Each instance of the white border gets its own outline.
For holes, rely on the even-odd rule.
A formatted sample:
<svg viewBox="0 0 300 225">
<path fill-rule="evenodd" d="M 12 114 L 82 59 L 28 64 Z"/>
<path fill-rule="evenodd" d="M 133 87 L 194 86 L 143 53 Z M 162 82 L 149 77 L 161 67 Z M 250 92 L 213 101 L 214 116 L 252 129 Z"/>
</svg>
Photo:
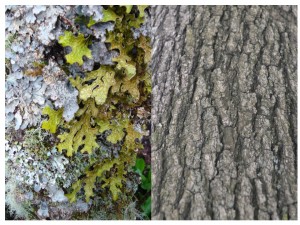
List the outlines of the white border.
<svg viewBox="0 0 300 225">
<path fill-rule="evenodd" d="M 105 5 L 133 4 L 158 5 L 180 5 L 184 2 L 184 5 L 254 5 L 298 5 L 298 12 L 299 10 L 299 3 L 295 0 L 287 0 L 283 1 L 275 0 L 267 0 L 263 1 L 255 0 L 250 1 L 240 0 L 229 0 L 225 1 L 219 0 L 187 0 L 183 1 L 175 0 L 171 1 L 163 0 L 148 0 L 136 1 L 131 0 L 123 1 L 118 0 L 110 1 L 105 0 L 101 1 L 89 0 L 80 1 L 60 0 L 54 0 L 50 1 L 42 0 L 37 1 L 32 0 L 22 1 L 18 0 L 14 1 L 1 0 L 1 20 L 0 24 L 2 45 L 1 46 L 1 60 L 0 67 L 2 72 L 1 77 L 1 89 L 0 87 L 1 105 L 0 109 L 1 117 L 1 133 L 0 137 L 1 142 L 0 157 L 2 161 L 0 168 L 1 172 L 0 198 L 1 206 L 1 220 L 5 223 L 39 223 L 44 222 L 59 223 L 62 221 L 5 221 L 5 172 L 4 165 L 5 151 L 4 147 L 5 131 L 5 127 L 4 123 L 5 119 L 5 72 L 5 31 L 4 27 L 5 19 L 5 5 L 33 5 L 37 4 L 44 5 L 73 5 L 77 4 L 94 5 L 100 4 Z M 213 224 L 218 223 L 222 223 L 222 225 L 236 224 L 241 222 L 245 224 L 261 223 L 262 221 L 118 221 L 118 223 L 127 224 L 140 223 L 147 224 L 151 223 L 160 224 L 185 224 L 190 223 L 194 224 L 205 223 Z M 98 224 L 101 223 L 114 224 L 116 221 L 63 221 L 67 223 L 75 223 L 77 224 L 86 222 Z M 280 223 L 299 224 L 295 221 L 263 221 L 264 223 L 275 225 Z M 299 99 L 297 94 L 297 113 L 299 114 Z M 299 115 L 296 121 L 298 130 L 300 126 Z M 298 72 L 299 70 L 299 43 L 298 45 Z M 299 152 L 298 154 L 298 179 L 299 177 Z M 298 199 L 298 218 L 300 217 L 299 212 L 299 196 Z M 300 143 L 298 133 L 297 135 L 297 143 Z M 300 185 L 298 181 L 298 197 L 299 195 L 299 187 Z M 298 25 L 299 27 L 299 12 L 298 14 Z M 298 81 L 298 89 L 299 91 L 299 78 Z M 300 36 L 298 27 L 298 37 Z"/>
<path fill-rule="evenodd" d="M 38 1 L 34 0 L 12 0 L 10 1 L 6 0 L 2 0 L 0 4 L 9 5 L 56 5 L 84 5 L 82 4 L 89 5 L 100 5 L 98 4 L 107 5 L 117 5 L 124 4 L 131 5 L 129 4 L 138 5 L 136 4 L 143 5 L 298 5 L 298 1 L 294 0 L 288 0 L 284 1 L 280 0 L 266 0 L 262 1 L 256 0 L 249 1 L 241 0 L 194 0 L 163 0 L 125 0 L 127 1 L 121 0 L 104 0 L 100 1 L 90 0 L 79 1 L 73 0 L 51 0 L 53 1 L 41 0 Z"/>
</svg>

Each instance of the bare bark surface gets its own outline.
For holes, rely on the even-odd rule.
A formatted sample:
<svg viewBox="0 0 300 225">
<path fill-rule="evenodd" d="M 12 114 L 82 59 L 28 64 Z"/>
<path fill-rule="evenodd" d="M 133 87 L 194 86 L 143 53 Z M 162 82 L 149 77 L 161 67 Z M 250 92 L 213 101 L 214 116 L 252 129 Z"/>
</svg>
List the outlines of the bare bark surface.
<svg viewBox="0 0 300 225">
<path fill-rule="evenodd" d="M 297 219 L 297 7 L 261 6 L 157 6 L 151 8 L 153 93 L 152 97 L 152 219 Z"/>
</svg>

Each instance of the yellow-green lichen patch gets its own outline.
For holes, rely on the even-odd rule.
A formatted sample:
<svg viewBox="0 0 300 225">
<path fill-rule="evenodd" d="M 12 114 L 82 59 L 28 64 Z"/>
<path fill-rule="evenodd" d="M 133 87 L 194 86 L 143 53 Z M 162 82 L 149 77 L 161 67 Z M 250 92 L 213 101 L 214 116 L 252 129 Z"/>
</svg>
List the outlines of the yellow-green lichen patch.
<svg viewBox="0 0 300 225">
<path fill-rule="evenodd" d="M 92 127 L 91 123 L 93 118 L 97 112 L 97 109 L 93 100 L 86 101 L 85 108 L 79 110 L 76 114 L 77 119 L 74 119 L 65 126 L 69 130 L 58 136 L 60 143 L 56 146 L 61 153 L 65 149 L 67 152 L 67 156 L 71 156 L 78 151 L 79 147 L 84 146 L 81 150 L 82 153 L 86 152 L 91 154 L 94 148 L 98 147 L 96 140 L 96 136 L 98 133 L 97 129 Z"/>
<path fill-rule="evenodd" d="M 79 94 L 78 99 L 80 107 L 73 120 L 62 125 L 63 131 L 58 137 L 61 140 L 57 147 L 60 152 L 66 151 L 67 156 L 72 156 L 79 151 L 83 153 L 88 153 L 89 157 L 102 149 L 102 142 L 98 141 L 105 139 L 104 142 L 112 147 L 117 147 L 117 155 L 110 153 L 109 157 L 90 160 L 89 165 L 80 179 L 72 185 L 71 191 L 67 196 L 71 202 L 75 202 L 83 188 L 86 202 L 89 202 L 99 190 L 109 192 L 113 201 L 118 201 L 126 192 L 126 185 L 124 185 L 128 179 L 127 174 L 135 164 L 137 151 L 144 147 L 140 142 L 145 132 L 135 129 L 135 117 L 137 108 L 142 106 L 150 96 L 151 88 L 151 77 L 148 71 L 147 65 L 151 58 L 150 39 L 143 36 L 136 39 L 133 36 L 132 28 L 140 26 L 144 19 L 144 10 L 146 6 L 140 6 L 136 7 L 128 6 L 108 6 L 103 11 L 103 18 L 101 22 L 114 22 L 114 30 L 107 32 L 106 43 L 110 45 L 110 50 L 114 50 L 118 51 L 118 55 L 112 58 L 113 65 L 101 65 L 98 69 L 70 79 L 71 84 L 78 90 Z M 71 36 L 65 40 L 61 37 L 60 42 L 64 46 L 71 46 L 68 42 L 73 38 L 73 34 L 65 33 L 65 36 Z M 97 23 L 92 17 L 86 19 L 85 24 L 88 27 Z M 81 43 L 86 44 L 87 40 L 79 34 Z M 76 60 L 80 64 L 78 57 Z M 83 55 L 81 51 L 81 60 Z M 136 14 L 138 10 L 140 13 Z"/>
<path fill-rule="evenodd" d="M 63 112 L 63 108 L 58 110 L 57 111 L 53 109 L 49 106 L 47 106 L 43 109 L 42 114 L 50 116 L 49 117 L 49 119 L 42 122 L 42 128 L 46 130 L 48 130 L 52 133 L 56 133 L 58 125 L 59 125 L 62 119 Z"/>
<path fill-rule="evenodd" d="M 115 81 L 114 77 L 115 73 L 113 69 L 107 66 L 103 66 L 98 69 L 98 70 L 87 73 L 87 76 L 83 79 L 79 81 L 78 79 L 72 81 L 75 87 L 79 90 L 81 100 L 86 100 L 89 98 L 94 98 L 97 104 L 100 105 L 104 104 L 107 98 L 108 92 L 111 86 L 115 85 Z M 86 84 L 87 82 L 93 80 L 93 82 L 89 84 Z"/>
<path fill-rule="evenodd" d="M 86 56 L 88 58 L 92 58 L 91 50 L 88 48 L 89 40 L 85 39 L 83 34 L 79 34 L 77 37 L 73 35 L 73 33 L 69 31 L 65 31 L 64 35 L 60 36 L 59 39 L 59 43 L 64 47 L 70 46 L 72 49 L 71 53 L 70 53 L 65 56 L 68 63 L 72 64 L 77 63 L 82 66 L 83 62 L 82 56 Z"/>
</svg>

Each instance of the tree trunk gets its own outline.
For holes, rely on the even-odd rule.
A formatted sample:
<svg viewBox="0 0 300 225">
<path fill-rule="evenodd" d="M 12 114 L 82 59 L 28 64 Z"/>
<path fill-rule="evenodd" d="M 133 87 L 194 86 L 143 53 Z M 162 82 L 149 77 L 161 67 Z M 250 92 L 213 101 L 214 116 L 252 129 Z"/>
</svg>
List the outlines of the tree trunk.
<svg viewBox="0 0 300 225">
<path fill-rule="evenodd" d="M 152 109 L 152 219 L 297 219 L 297 6 L 181 6 L 157 6 L 151 8 L 152 50 L 152 72 L 153 76 Z"/>
</svg>

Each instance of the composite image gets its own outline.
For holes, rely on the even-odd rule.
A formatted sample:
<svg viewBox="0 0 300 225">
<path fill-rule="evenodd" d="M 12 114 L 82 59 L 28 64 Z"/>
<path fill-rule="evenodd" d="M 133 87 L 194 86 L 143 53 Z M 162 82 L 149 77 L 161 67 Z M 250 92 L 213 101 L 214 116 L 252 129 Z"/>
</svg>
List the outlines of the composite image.
<svg viewBox="0 0 300 225">
<path fill-rule="evenodd" d="M 298 80 L 297 61 L 297 5 L 234 5 L 68 5 L 5 5 L 5 140 L 2 146 L 5 150 L 5 209 L 5 220 L 285 220 L 297 220 L 298 201 L 297 188 L 297 84 Z"/>
</svg>

